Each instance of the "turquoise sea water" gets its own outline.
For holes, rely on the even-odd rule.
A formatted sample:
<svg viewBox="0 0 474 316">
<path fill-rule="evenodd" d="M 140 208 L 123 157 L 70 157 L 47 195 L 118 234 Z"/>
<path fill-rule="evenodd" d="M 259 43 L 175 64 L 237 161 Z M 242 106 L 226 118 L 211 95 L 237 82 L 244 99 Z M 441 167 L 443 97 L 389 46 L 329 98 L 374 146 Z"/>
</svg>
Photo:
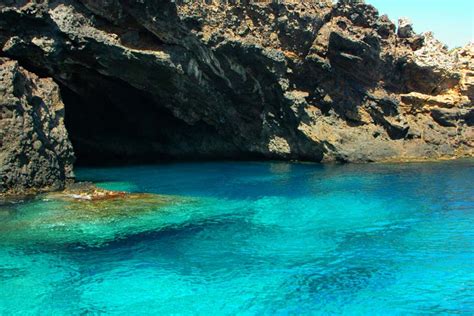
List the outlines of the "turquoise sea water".
<svg viewBox="0 0 474 316">
<path fill-rule="evenodd" d="M 411 164 L 333 165 L 249 162 L 188 163 L 116 168 L 82 168 L 77 173 L 80 179 L 94 181 L 104 188 L 172 195 L 164 205 L 149 203 L 127 205 L 119 212 L 91 210 L 87 203 L 73 203 L 42 198 L 27 202 L 0 206 L 0 315 L 26 314 L 66 315 L 101 314 L 136 315 L 152 314 L 243 315 L 346 315 L 474 314 L 474 160 L 452 162 Z"/>
</svg>

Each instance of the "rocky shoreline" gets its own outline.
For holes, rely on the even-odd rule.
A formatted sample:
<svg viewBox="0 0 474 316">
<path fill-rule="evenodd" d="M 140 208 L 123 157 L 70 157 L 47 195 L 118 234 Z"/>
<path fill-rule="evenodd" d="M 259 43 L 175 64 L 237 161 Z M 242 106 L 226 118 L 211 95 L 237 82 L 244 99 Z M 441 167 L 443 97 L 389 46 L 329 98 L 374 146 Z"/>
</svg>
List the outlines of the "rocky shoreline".
<svg viewBox="0 0 474 316">
<path fill-rule="evenodd" d="M 352 1 L 305 1 L 288 3 L 242 4 L 158 1 L 77 1 L 59 0 L 55 1 L 9 1 L 0 3 L 0 194 L 63 190 L 74 178 L 73 161 L 99 164 L 105 161 L 136 161 L 169 159 L 276 159 L 321 162 L 363 162 L 432 160 L 474 156 L 474 43 L 450 51 L 431 34 L 416 34 L 408 21 L 402 19 L 397 27 L 370 5 Z"/>
</svg>

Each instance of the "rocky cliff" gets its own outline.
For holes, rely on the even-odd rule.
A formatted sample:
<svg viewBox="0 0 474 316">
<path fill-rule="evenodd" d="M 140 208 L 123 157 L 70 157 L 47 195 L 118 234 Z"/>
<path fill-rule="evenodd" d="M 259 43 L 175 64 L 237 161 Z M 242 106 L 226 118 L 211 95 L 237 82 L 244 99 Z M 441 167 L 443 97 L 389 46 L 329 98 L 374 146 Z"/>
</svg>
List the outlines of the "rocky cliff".
<svg viewBox="0 0 474 316">
<path fill-rule="evenodd" d="M 357 162 L 473 156 L 474 45 L 450 52 L 430 34 L 415 34 L 409 22 L 401 21 L 398 28 L 385 16 L 380 16 L 373 6 L 353 1 L 289 1 L 254 3 L 198 1 L 140 0 L 23 1 L 5 0 L 0 3 L 0 46 L 2 55 L 18 61 L 23 67 L 43 77 L 51 77 L 59 85 L 66 109 L 66 124 L 79 161 L 92 163 L 169 158 L 266 158 Z"/>
<path fill-rule="evenodd" d="M 0 58 L 0 192 L 18 193 L 37 192 L 43 190 L 55 190 L 63 188 L 66 181 L 74 177 L 73 168 L 74 157 L 71 144 L 63 122 L 64 116 L 64 106 L 61 100 L 58 86 L 49 78 L 40 78 L 20 67 L 16 61 Z"/>
</svg>

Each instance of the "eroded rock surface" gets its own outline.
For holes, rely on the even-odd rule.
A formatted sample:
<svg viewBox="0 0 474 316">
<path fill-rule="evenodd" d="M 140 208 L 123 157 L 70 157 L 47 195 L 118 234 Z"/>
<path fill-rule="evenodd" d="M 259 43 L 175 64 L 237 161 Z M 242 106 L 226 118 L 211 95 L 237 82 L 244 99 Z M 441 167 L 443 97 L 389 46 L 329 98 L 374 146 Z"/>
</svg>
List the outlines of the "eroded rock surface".
<svg viewBox="0 0 474 316">
<path fill-rule="evenodd" d="M 46 190 L 57 190 L 63 188 L 67 180 L 74 178 L 73 169 L 74 154 L 64 123 L 64 106 L 61 100 L 58 87 L 51 78 L 40 78 L 19 66 L 18 62 L 4 58 L 0 58 L 0 194 L 35 192 Z"/>
<path fill-rule="evenodd" d="M 279 4 L 206 4 L 194 1 L 143 1 L 137 0 L 77 1 L 58 0 L 54 1 L 12 1 L 0 4 L 0 45 L 2 54 L 19 61 L 25 67 L 51 77 L 60 84 L 66 105 L 68 128 L 79 158 L 92 162 L 124 158 L 231 158 L 258 157 L 320 161 L 375 161 L 473 156 L 473 45 L 451 52 L 429 34 L 415 34 L 409 22 L 403 19 L 398 29 L 386 16 L 380 16 L 372 6 L 352 1 L 319 1 Z"/>
</svg>

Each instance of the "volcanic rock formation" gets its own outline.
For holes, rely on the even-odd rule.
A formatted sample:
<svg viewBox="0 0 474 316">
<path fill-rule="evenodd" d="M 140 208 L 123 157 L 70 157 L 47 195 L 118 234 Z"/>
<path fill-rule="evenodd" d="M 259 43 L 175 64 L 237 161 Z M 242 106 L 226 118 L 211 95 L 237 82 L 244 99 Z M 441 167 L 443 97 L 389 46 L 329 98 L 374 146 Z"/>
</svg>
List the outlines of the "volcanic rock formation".
<svg viewBox="0 0 474 316">
<path fill-rule="evenodd" d="M 472 104 L 474 87 L 474 45 L 450 52 L 430 34 L 415 34 L 407 20 L 401 20 L 399 29 L 385 16 L 380 16 L 373 6 L 354 1 L 278 1 L 284 3 L 241 3 L 237 1 L 202 1 L 82 0 L 4 1 L 0 5 L 0 46 L 2 55 L 18 61 L 23 67 L 43 77 L 52 77 L 59 85 L 66 109 L 66 125 L 79 160 L 85 163 L 100 163 L 114 161 L 203 158 L 256 158 L 359 162 L 473 156 L 474 112 Z"/>
<path fill-rule="evenodd" d="M 61 100 L 58 87 L 51 78 L 40 78 L 20 67 L 16 61 L 0 58 L 0 193 L 6 192 L 15 193 L 36 192 L 42 190 L 55 190 L 63 188 L 66 181 L 74 177 L 73 170 L 74 154 L 63 122 L 64 118 L 64 106 Z"/>
</svg>

